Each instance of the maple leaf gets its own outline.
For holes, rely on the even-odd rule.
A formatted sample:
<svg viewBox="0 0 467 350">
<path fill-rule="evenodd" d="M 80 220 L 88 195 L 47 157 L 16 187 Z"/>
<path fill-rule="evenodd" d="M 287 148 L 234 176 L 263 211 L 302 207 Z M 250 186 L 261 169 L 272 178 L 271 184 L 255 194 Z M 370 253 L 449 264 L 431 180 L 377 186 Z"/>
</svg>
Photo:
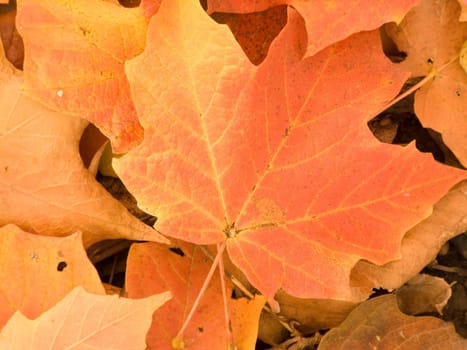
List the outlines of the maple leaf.
<svg viewBox="0 0 467 350">
<path fill-rule="evenodd" d="M 381 0 L 364 0 L 354 1 L 350 4 L 345 2 L 316 1 L 300 0 L 260 0 L 256 1 L 242 0 L 207 0 L 208 12 L 248 13 L 262 11 L 275 6 L 287 4 L 293 6 L 305 20 L 308 38 L 306 56 L 313 55 L 322 49 L 355 33 L 362 31 L 375 29 L 387 22 L 400 22 L 404 15 L 421 0 L 400 0 L 388 2 Z"/>
<path fill-rule="evenodd" d="M 457 0 L 442 1 L 424 0 L 410 11 L 399 26 L 391 25 L 387 27 L 387 32 L 396 44 L 399 50 L 404 52 L 408 55 L 400 65 L 411 71 L 412 76 L 428 76 L 428 82 L 416 92 L 414 110 L 424 127 L 432 128 L 442 133 L 443 140 L 463 165 L 467 166 L 467 126 L 465 122 L 467 106 L 467 76 L 458 61 L 462 46 L 467 39 L 467 23 L 459 22 L 460 8 Z"/>
<path fill-rule="evenodd" d="M 81 287 L 76 287 L 62 300 L 35 320 L 30 320 L 18 312 L 9 321 L 0 334 L 0 348 L 15 350 L 30 349 L 86 349 L 139 350 L 145 349 L 145 336 L 150 324 L 153 312 L 171 298 L 169 291 L 140 300 L 120 298 L 116 295 L 108 296 L 90 294 Z"/>
<path fill-rule="evenodd" d="M 275 39 L 264 62 L 256 67 L 248 61 L 227 29 L 214 24 L 196 3 L 184 1 L 162 2 L 158 13 L 151 20 L 145 53 L 127 63 L 127 71 L 136 107 L 145 130 L 145 139 L 142 144 L 114 162 L 117 172 L 144 210 L 159 217 L 155 227 L 165 234 L 200 244 L 213 244 L 226 240 L 227 250 L 232 260 L 246 275 L 251 283 L 270 299 L 279 288 L 299 297 L 353 299 L 348 283 L 348 273 L 358 260 L 365 259 L 380 264 L 398 258 L 400 240 L 408 228 L 430 214 L 432 203 L 465 175 L 462 171 L 448 168 L 434 162 L 430 156 L 418 153 L 413 146 L 403 148 L 379 143 L 368 130 L 366 121 L 379 112 L 397 92 L 407 77 L 406 73 L 390 63 L 381 53 L 378 31 L 358 34 L 311 57 L 303 59 L 306 35 L 303 19 L 290 7 L 287 25 Z"/>
<path fill-rule="evenodd" d="M 320 343 L 319 350 L 359 349 L 371 348 L 411 350 L 438 349 L 461 349 L 467 347 L 467 340 L 462 338 L 455 330 L 453 324 L 431 316 L 418 317 L 405 315 L 399 310 L 395 295 L 387 295 L 371 299 L 358 306 L 340 326 L 333 329 L 324 336 Z"/>
<path fill-rule="evenodd" d="M 25 232 L 13 225 L 7 225 L 0 228 L 0 329 L 4 326 L 6 322 L 17 310 L 29 318 L 35 318 L 54 305 L 79 284 L 88 291 L 97 294 L 104 294 L 104 289 L 96 271 L 87 258 L 86 253 L 82 245 L 82 235 L 77 233 L 62 238 L 41 236 Z"/>
<path fill-rule="evenodd" d="M 170 348 L 171 344 L 188 313 L 200 289 L 211 266 L 211 262 L 200 247 L 182 242 L 177 242 L 177 248 L 170 249 L 166 246 L 150 243 L 133 244 L 128 255 L 126 278 L 126 288 L 129 297 L 136 298 L 144 297 L 169 289 L 173 295 L 173 299 L 153 314 L 153 322 L 147 336 L 147 340 L 149 349 L 163 349 Z M 192 349 L 225 349 L 229 343 L 228 331 L 224 322 L 224 310 L 220 279 L 219 273 L 215 273 L 184 335 L 184 342 L 186 347 Z M 231 319 L 235 344 L 239 349 L 246 349 L 253 348 L 256 341 L 259 317 L 265 299 L 258 298 L 249 303 L 241 299 L 236 300 L 228 299 L 228 306 L 232 311 Z M 231 295 L 232 287 L 228 283 L 227 294 Z"/>
<path fill-rule="evenodd" d="M 0 105 L 3 112 L 0 121 L 0 205 L 0 225 L 13 223 L 30 232 L 58 236 L 62 236 L 79 230 L 83 232 L 83 240 L 86 247 L 97 241 L 107 238 L 123 238 L 162 241 L 168 241 L 131 215 L 123 205 L 114 199 L 97 182 L 92 175 L 83 165 L 78 152 L 78 142 L 87 122 L 78 118 L 71 118 L 50 110 L 22 93 L 22 76 L 6 60 L 2 51 L 0 55 Z"/>
<path fill-rule="evenodd" d="M 140 9 L 126 9 L 112 2 L 100 1 L 90 7 L 88 1 L 82 0 L 73 1 L 19 0 L 18 4 L 17 27 L 24 41 L 26 54 L 24 62 L 25 80 L 25 92 L 46 105 L 49 109 L 84 118 L 95 124 L 111 140 L 114 152 L 125 152 L 141 141 L 143 134 L 130 97 L 128 82 L 124 73 L 124 61 L 140 53 L 145 45 L 144 35 L 146 31 L 147 20 Z"/>
</svg>

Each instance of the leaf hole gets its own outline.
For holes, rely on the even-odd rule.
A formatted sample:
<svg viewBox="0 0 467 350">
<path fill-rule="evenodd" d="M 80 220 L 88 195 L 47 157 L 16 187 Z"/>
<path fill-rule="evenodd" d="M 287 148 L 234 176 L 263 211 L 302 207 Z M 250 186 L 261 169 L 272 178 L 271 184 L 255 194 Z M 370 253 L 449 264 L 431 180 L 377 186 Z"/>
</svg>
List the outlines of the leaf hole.
<svg viewBox="0 0 467 350">
<path fill-rule="evenodd" d="M 424 153 L 432 153 L 433 158 L 437 161 L 442 163 L 462 169 L 464 168 L 444 142 L 441 133 L 429 128 L 424 128 L 414 112 L 414 94 L 410 95 L 390 107 L 369 121 L 367 124 L 370 130 L 373 134 L 380 142 L 402 146 L 404 146 L 414 141 L 418 150 Z M 401 90 L 400 94 L 409 89 L 420 81 L 422 78 L 415 78 L 409 80 Z"/>
<path fill-rule="evenodd" d="M 142 0 L 118 0 L 118 1 L 123 7 L 130 8 L 138 7 L 140 5 L 141 1 Z"/>
<path fill-rule="evenodd" d="M 246 13 L 240 14 L 215 12 L 210 15 L 218 24 L 226 24 L 230 29 L 232 33 L 247 57 L 253 65 L 258 65 L 263 62 L 267 55 L 271 44 L 276 37 L 287 23 L 287 5 L 279 5 L 265 10 L 251 13 Z"/>
<path fill-rule="evenodd" d="M 380 36 L 382 44 L 383 53 L 394 63 L 399 63 L 405 60 L 407 56 L 407 53 L 399 50 L 397 46 L 390 36 L 387 34 L 387 30 L 391 27 L 395 25 L 395 23 L 389 23 L 382 26 L 380 30 Z"/>
<path fill-rule="evenodd" d="M 181 248 L 177 247 L 170 247 L 169 250 L 173 253 L 179 255 L 179 256 L 184 257 L 185 255 L 184 251 Z"/>
<path fill-rule="evenodd" d="M 60 261 L 57 266 L 57 271 L 61 272 L 67 267 L 67 263 L 64 261 Z"/>
</svg>

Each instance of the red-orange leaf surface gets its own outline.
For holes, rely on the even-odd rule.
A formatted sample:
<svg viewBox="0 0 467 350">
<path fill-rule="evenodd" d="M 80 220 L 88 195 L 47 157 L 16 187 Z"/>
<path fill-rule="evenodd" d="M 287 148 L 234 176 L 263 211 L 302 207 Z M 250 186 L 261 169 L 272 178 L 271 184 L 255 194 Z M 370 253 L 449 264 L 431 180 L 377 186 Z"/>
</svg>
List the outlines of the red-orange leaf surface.
<svg viewBox="0 0 467 350">
<path fill-rule="evenodd" d="M 116 152 L 125 152 L 141 141 L 143 133 L 130 98 L 128 82 L 124 74 L 124 61 L 140 53 L 144 47 L 144 34 L 146 30 L 147 21 L 139 9 L 127 9 L 109 1 L 98 1 L 90 6 L 88 1 L 78 0 L 74 1 L 20 0 L 18 4 L 17 27 L 24 40 L 26 54 L 24 63 L 26 92 L 52 109 L 84 118 L 97 125 L 104 134 L 109 137 Z"/>
<path fill-rule="evenodd" d="M 331 44 L 344 39 L 354 33 L 366 30 L 372 30 L 387 22 L 400 22 L 404 16 L 419 0 L 398 0 L 394 1 L 374 0 L 360 0 L 351 2 L 318 0 L 313 1 L 305 0 L 208 0 L 208 13 L 219 12 L 247 13 L 265 10 L 274 6 L 288 4 L 294 7 L 300 14 L 304 18 L 308 36 L 307 49 L 307 55 L 312 55 Z"/>
<path fill-rule="evenodd" d="M 110 195 L 84 166 L 78 152 L 78 142 L 87 122 L 78 118 L 71 118 L 50 110 L 23 94 L 21 73 L 15 70 L 6 60 L 0 47 L 0 108 L 1 112 L 0 129 L 0 225 L 13 223 L 30 232 L 56 236 L 63 236 L 79 230 L 83 232 L 83 240 L 86 247 L 99 240 L 124 237 L 130 239 L 166 241 L 151 228 L 132 216 L 124 206 Z"/>
<path fill-rule="evenodd" d="M 115 295 L 96 295 L 88 293 L 81 287 L 75 287 L 63 300 L 36 319 L 30 320 L 18 312 L 9 321 L 0 334 L 0 348 L 13 350 L 36 349 L 75 349 L 85 350 L 89 349 L 110 350 L 141 350 L 146 349 L 145 336 L 150 324 L 153 312 L 171 298 L 170 293 L 166 292 L 143 299 L 138 300 L 121 298 Z"/>
<path fill-rule="evenodd" d="M 170 349 L 172 340 L 177 334 L 189 312 L 213 262 L 207 259 L 201 248 L 184 242 L 179 245 L 179 251 L 170 251 L 169 247 L 152 243 L 134 244 L 130 250 L 128 258 L 126 278 L 126 287 L 129 297 L 134 298 L 144 297 L 167 290 L 172 291 L 173 299 L 154 313 L 153 322 L 147 336 L 147 342 L 150 349 Z M 186 348 L 194 350 L 213 349 L 226 349 L 228 344 L 219 271 L 216 271 L 198 307 L 196 312 L 185 333 L 184 338 Z M 230 298 L 232 288 L 229 284 L 227 292 Z"/>
<path fill-rule="evenodd" d="M 441 166 L 428 155 L 420 154 L 412 147 L 403 148 L 379 143 L 368 130 L 366 121 L 376 114 L 396 94 L 408 75 L 390 63 L 381 53 L 378 32 L 361 33 L 303 60 L 307 33 L 303 21 L 295 9 L 289 8 L 288 23 L 272 44 L 267 59 L 257 67 L 249 62 L 227 28 L 217 25 L 206 15 L 195 1 L 165 1 L 150 23 L 147 46 L 144 54 L 129 62 L 127 70 L 136 106 L 145 130 L 145 142 L 115 162 L 117 171 L 143 208 L 159 217 L 156 226 L 164 234 L 198 243 L 215 243 L 227 239 L 227 249 L 232 260 L 258 289 L 271 298 L 280 287 L 299 297 L 352 299 L 347 276 L 355 262 L 363 258 L 380 264 L 398 257 L 400 240 L 405 231 L 431 212 L 431 204 L 464 175 L 461 171 Z"/>
<path fill-rule="evenodd" d="M 35 318 L 54 305 L 76 286 L 80 285 L 90 292 L 104 294 L 104 289 L 96 271 L 88 259 L 82 243 L 82 234 L 74 234 L 63 238 L 53 237 L 46 237 L 25 232 L 13 225 L 8 225 L 0 228 L 0 329 L 4 326 L 6 322 L 17 310 L 29 318 Z"/>
</svg>

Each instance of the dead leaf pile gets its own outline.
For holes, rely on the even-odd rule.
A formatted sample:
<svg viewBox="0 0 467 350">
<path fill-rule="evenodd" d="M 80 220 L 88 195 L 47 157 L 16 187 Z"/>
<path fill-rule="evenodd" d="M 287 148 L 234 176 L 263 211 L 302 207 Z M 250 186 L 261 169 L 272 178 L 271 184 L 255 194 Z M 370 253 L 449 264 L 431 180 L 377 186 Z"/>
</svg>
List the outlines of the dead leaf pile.
<svg viewBox="0 0 467 350">
<path fill-rule="evenodd" d="M 318 349 L 384 349 L 467 348 L 467 341 L 456 334 L 452 325 L 433 317 L 413 315 L 442 310 L 451 294 L 451 285 L 416 275 L 435 258 L 443 243 L 467 230 L 467 190 L 464 170 L 437 163 L 430 154 L 418 152 L 414 142 L 404 147 L 379 142 L 366 123 L 415 90 L 414 112 L 424 127 L 436 131 L 462 165 L 467 165 L 467 77 L 465 69 L 467 30 L 465 11 L 456 0 L 355 1 L 351 6 L 322 0 L 222 0 L 144 0 L 136 7 L 126 8 L 114 1 L 18 0 L 16 12 L 0 13 L 0 29 L 4 50 L 0 50 L 0 303 L 0 348 L 199 349 L 254 349 L 258 338 L 268 345 L 300 349 L 312 346 Z M 119 296 L 111 294 L 86 256 L 86 248 L 105 239 L 135 240 L 128 253 L 125 285 Z M 157 218 L 153 228 L 135 217 L 94 179 L 104 142 L 102 135 L 88 131 L 91 122 L 110 142 L 114 157 L 107 164 L 135 198 L 140 209 Z M 374 288 L 397 290 L 397 294 L 368 299 Z M 382 38 L 398 58 L 395 64 L 383 53 Z M 408 79 L 419 81 L 406 92 L 400 92 Z M 322 339 L 316 332 L 332 328 Z"/>
</svg>

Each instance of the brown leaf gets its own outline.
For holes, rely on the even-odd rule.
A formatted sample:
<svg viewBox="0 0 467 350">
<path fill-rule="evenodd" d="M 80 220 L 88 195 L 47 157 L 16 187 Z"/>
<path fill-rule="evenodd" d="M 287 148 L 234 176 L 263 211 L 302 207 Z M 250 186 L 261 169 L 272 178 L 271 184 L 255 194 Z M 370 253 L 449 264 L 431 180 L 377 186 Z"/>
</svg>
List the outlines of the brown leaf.
<svg viewBox="0 0 467 350">
<path fill-rule="evenodd" d="M 399 308 L 406 314 L 412 315 L 416 315 L 431 312 L 437 312 L 441 314 L 444 307 L 452 295 L 452 291 L 450 286 L 444 279 L 424 274 L 419 274 L 414 277 L 403 286 L 396 291 L 396 294 Z"/>
<path fill-rule="evenodd" d="M 426 350 L 430 349 L 457 350 L 467 348 L 467 340 L 456 333 L 453 324 L 446 322 L 434 317 L 419 317 L 404 315 L 398 308 L 395 295 L 387 295 L 368 300 L 359 305 L 340 326 L 329 331 L 323 338 L 319 346 L 320 350 L 374 349 L 387 350 Z"/>
<path fill-rule="evenodd" d="M 424 76 L 433 73 L 433 78 L 416 92 L 414 110 L 424 127 L 435 129 L 443 135 L 443 140 L 463 165 L 467 167 L 467 125 L 466 121 L 467 99 L 467 76 L 461 66 L 458 59 L 463 44 L 467 39 L 467 23 L 459 22 L 460 6 L 456 0 L 441 1 L 437 0 L 424 0 L 409 12 L 399 26 L 393 24 L 387 27 L 387 32 L 396 44 L 399 50 L 406 53 L 407 57 L 400 65 L 412 72 L 412 76 Z"/>
</svg>

